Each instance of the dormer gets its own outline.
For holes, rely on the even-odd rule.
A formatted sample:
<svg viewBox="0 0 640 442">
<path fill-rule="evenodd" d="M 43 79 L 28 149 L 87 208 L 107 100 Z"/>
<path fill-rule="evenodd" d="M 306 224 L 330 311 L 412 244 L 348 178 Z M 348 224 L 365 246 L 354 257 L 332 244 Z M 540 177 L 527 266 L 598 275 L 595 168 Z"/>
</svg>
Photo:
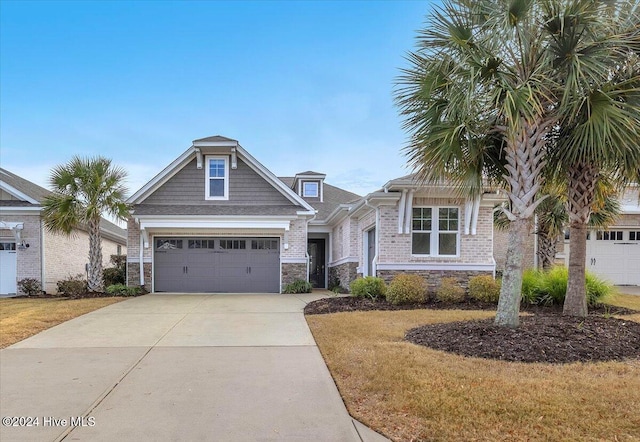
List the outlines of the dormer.
<svg viewBox="0 0 640 442">
<path fill-rule="evenodd" d="M 306 171 L 295 175 L 294 181 L 292 187 L 295 192 L 303 198 L 308 201 L 323 202 L 323 184 L 326 176 L 327 175 L 311 171 Z"/>
</svg>

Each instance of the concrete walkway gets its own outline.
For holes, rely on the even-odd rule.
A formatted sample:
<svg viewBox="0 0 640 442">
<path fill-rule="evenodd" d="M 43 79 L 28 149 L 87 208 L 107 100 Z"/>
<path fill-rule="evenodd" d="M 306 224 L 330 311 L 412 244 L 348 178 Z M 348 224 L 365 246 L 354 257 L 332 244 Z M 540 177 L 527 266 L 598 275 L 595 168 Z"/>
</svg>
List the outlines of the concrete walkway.
<svg viewBox="0 0 640 442">
<path fill-rule="evenodd" d="M 319 295 L 175 295 L 164 294 L 139 297 L 106 307 L 62 324 L 0 351 L 0 415 L 37 418 L 37 427 L 0 427 L 0 441 L 52 441 L 56 440 L 103 441 L 271 441 L 381 441 L 386 439 L 352 420 L 349 416 L 304 319 L 301 308 Z"/>
</svg>

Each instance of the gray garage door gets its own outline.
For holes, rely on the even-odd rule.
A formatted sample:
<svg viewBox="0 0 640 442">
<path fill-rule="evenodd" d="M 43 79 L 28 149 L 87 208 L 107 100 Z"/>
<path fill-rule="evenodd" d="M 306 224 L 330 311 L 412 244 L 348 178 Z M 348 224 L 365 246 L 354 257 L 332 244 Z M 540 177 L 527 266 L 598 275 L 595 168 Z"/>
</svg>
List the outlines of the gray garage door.
<svg viewBox="0 0 640 442">
<path fill-rule="evenodd" d="M 154 283 L 156 292 L 225 293 L 269 292 L 276 293 L 280 291 L 279 282 L 279 240 L 275 238 L 182 238 L 154 238 Z"/>
</svg>

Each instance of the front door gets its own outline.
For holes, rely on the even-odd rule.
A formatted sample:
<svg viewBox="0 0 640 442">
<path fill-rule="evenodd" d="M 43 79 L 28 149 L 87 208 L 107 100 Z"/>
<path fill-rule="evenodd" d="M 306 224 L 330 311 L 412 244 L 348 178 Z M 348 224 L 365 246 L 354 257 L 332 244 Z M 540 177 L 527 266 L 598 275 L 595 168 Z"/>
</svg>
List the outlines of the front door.
<svg viewBox="0 0 640 442">
<path fill-rule="evenodd" d="M 314 288 L 325 288 L 325 239 L 308 239 L 308 252 L 310 261 L 309 276 L 309 281 Z"/>
<path fill-rule="evenodd" d="M 367 231 L 367 276 L 373 276 L 374 269 L 373 260 L 375 256 L 375 228 Z"/>
</svg>

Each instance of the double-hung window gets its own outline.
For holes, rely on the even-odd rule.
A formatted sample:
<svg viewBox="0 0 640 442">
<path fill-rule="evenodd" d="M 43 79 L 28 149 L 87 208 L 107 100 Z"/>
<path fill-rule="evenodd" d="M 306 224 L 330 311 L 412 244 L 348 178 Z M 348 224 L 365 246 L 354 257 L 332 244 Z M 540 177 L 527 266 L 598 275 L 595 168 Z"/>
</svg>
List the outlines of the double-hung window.
<svg viewBox="0 0 640 442">
<path fill-rule="evenodd" d="M 319 197 L 319 183 L 316 181 L 305 181 L 302 183 L 303 189 L 303 197 Z"/>
<path fill-rule="evenodd" d="M 442 207 L 438 208 L 428 207 L 414 207 L 412 214 L 412 255 L 419 255 L 442 256 L 457 256 L 458 252 L 459 236 L 459 209 L 456 207 Z"/>
<path fill-rule="evenodd" d="M 229 172 L 228 161 L 228 157 L 220 156 L 206 156 L 206 184 L 205 188 L 207 200 L 228 200 L 228 189 L 229 185 L 228 176 Z"/>
</svg>

